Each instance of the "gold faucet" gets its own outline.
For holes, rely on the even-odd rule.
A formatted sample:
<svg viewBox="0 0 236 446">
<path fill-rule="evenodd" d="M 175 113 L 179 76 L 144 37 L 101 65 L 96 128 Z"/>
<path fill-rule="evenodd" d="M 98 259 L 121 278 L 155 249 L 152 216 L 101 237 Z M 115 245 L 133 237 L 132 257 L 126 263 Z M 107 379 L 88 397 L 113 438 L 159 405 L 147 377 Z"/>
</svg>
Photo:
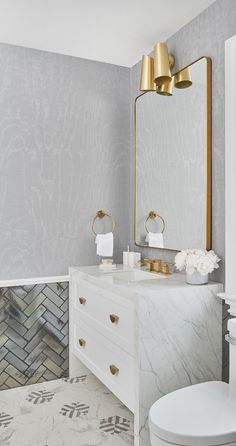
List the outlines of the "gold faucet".
<svg viewBox="0 0 236 446">
<path fill-rule="evenodd" d="M 150 259 L 146 258 L 148 259 L 141 259 L 140 263 L 141 265 L 145 265 L 147 267 L 147 271 L 165 274 L 165 275 L 169 275 L 172 274 L 172 269 L 173 263 L 167 262 L 165 262 L 159 259 Z"/>
</svg>

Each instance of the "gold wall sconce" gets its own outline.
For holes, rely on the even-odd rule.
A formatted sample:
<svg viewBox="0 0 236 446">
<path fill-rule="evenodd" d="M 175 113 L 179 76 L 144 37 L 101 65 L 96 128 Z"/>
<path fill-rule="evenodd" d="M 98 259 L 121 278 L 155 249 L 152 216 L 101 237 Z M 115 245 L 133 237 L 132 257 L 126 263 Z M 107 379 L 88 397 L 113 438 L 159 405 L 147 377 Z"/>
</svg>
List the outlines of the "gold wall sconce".
<svg viewBox="0 0 236 446">
<path fill-rule="evenodd" d="M 153 58 L 149 56 L 143 55 L 142 62 L 141 80 L 140 83 L 140 91 L 146 92 L 147 91 L 156 91 L 156 85 L 154 81 L 154 60 Z"/>
<path fill-rule="evenodd" d="M 178 73 L 174 76 L 174 84 L 176 88 L 181 89 L 187 88 L 191 86 L 192 84 L 190 69 L 189 66 Z"/>
<path fill-rule="evenodd" d="M 171 82 L 167 84 L 164 84 L 156 86 L 156 93 L 157 93 L 164 96 L 172 96 L 173 94 L 173 77 L 171 81 Z"/>
<path fill-rule="evenodd" d="M 158 42 L 154 48 L 154 58 L 149 56 L 143 55 L 142 62 L 141 76 L 140 87 L 140 91 L 145 92 L 150 92 L 155 91 L 159 94 L 165 96 L 172 96 L 173 84 L 177 89 L 189 88 L 192 84 L 190 69 L 188 68 L 185 69 L 173 76 L 171 72 L 174 66 L 175 60 L 175 55 L 169 54 L 167 45 L 162 42 Z"/>
<path fill-rule="evenodd" d="M 161 42 L 159 42 L 155 45 L 154 50 L 154 80 L 155 84 L 160 86 L 164 84 L 164 85 L 169 84 L 172 80 L 171 72 L 171 68 L 173 68 L 174 64 L 174 56 L 169 57 L 169 55 L 167 45 Z"/>
</svg>

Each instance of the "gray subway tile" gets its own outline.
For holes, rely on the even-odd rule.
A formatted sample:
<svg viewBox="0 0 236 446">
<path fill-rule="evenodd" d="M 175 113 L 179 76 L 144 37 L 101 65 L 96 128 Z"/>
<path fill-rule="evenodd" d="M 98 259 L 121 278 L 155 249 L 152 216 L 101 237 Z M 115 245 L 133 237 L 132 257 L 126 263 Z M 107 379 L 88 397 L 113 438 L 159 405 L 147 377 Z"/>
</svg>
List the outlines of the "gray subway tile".
<svg viewBox="0 0 236 446">
<path fill-rule="evenodd" d="M 43 291 L 44 294 L 58 307 L 60 307 L 63 303 L 63 299 L 60 298 L 52 289 L 47 286 Z"/>
<path fill-rule="evenodd" d="M 64 337 L 62 333 L 54 327 L 47 322 L 45 325 L 45 331 L 46 329 L 48 333 L 51 334 L 52 337 L 56 337 L 54 338 L 58 341 L 61 341 Z"/>
<path fill-rule="evenodd" d="M 27 295 L 24 300 L 25 300 L 26 303 L 29 304 L 34 300 L 41 291 L 45 288 L 45 284 L 37 284 L 39 285 L 35 285 Z"/>
<path fill-rule="evenodd" d="M 45 322 L 45 321 L 41 316 L 27 332 L 24 336 L 25 339 L 29 341 L 30 340 L 34 337 L 39 330 L 44 326 Z"/>
<path fill-rule="evenodd" d="M 50 311 L 57 317 L 59 318 L 63 316 L 63 311 L 56 306 L 50 299 L 46 298 L 43 304 L 44 306 L 45 307 Z"/>
<path fill-rule="evenodd" d="M 13 318 L 11 317 L 10 316 L 7 320 L 8 325 L 16 332 L 21 335 L 24 336 L 27 330 L 25 327 Z"/>
<path fill-rule="evenodd" d="M 8 363 L 14 366 L 18 370 L 23 373 L 28 368 L 27 364 L 26 364 L 18 358 L 11 353 L 8 352 L 8 353 L 5 358 Z"/>
<path fill-rule="evenodd" d="M 9 375 L 14 379 L 15 379 L 20 383 L 23 385 L 25 385 L 27 381 L 27 377 L 25 375 L 12 365 L 10 364 L 9 363 L 5 370 L 5 372 Z"/>
<path fill-rule="evenodd" d="M 44 352 L 47 357 L 48 357 L 53 361 L 59 366 L 61 366 L 61 365 L 64 361 L 64 360 L 61 356 L 56 353 L 51 349 L 49 348 L 51 347 L 45 346 Z"/>
<path fill-rule="evenodd" d="M 60 331 L 61 331 L 64 324 L 63 323 L 60 319 L 53 315 L 50 311 L 46 311 L 43 316 L 45 320 L 51 324 L 57 329 Z"/>
<path fill-rule="evenodd" d="M 7 355 L 8 351 L 5 347 L 2 347 L 0 350 L 0 361 L 2 361 L 6 355 Z"/>
<path fill-rule="evenodd" d="M 14 342 L 22 348 L 24 348 L 27 343 L 27 341 L 14 330 L 10 327 L 8 327 L 5 333 L 7 337 L 14 341 Z"/>
<path fill-rule="evenodd" d="M 40 341 L 41 340 L 45 337 L 45 332 L 44 328 L 41 328 L 40 330 L 36 332 L 35 336 L 28 342 L 25 348 L 25 349 L 29 354 L 35 348 Z"/>
<path fill-rule="evenodd" d="M 25 360 L 26 364 L 30 365 L 38 358 L 39 354 L 43 352 L 45 348 L 45 344 L 44 343 L 39 341 L 38 345 L 32 351 L 27 357 Z"/>
<path fill-rule="evenodd" d="M 5 343 L 5 347 L 9 350 L 8 351 L 14 355 L 16 355 L 19 359 L 24 360 L 26 358 L 27 354 L 28 353 L 11 340 L 9 340 Z"/>
<path fill-rule="evenodd" d="M 40 305 L 31 315 L 24 324 L 24 326 L 28 329 L 30 329 L 37 320 L 42 316 L 45 311 L 45 307 L 42 305 Z"/>
<path fill-rule="evenodd" d="M 31 378 L 40 365 L 43 364 L 46 359 L 46 355 L 43 354 L 45 353 L 41 353 L 35 360 L 28 368 L 27 373 L 28 378 Z"/>
<path fill-rule="evenodd" d="M 29 304 L 25 310 L 25 314 L 29 317 L 42 303 L 45 299 L 45 295 L 43 293 L 39 293 L 33 301 Z"/>
</svg>

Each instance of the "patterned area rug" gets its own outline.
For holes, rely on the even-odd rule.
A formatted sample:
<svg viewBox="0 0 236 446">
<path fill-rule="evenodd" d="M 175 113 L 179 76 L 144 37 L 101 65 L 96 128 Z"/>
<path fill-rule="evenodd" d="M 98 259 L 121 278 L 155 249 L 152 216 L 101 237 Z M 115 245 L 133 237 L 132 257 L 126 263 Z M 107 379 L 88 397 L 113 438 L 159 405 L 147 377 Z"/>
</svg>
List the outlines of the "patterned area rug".
<svg viewBox="0 0 236 446">
<path fill-rule="evenodd" d="M 85 372 L 73 379 L 68 378 L 19 388 L 1 391 L 0 396 L 0 446 L 109 446 L 133 446 L 134 442 L 133 435 L 133 416 L 130 412 L 95 376 L 88 372 Z"/>
</svg>

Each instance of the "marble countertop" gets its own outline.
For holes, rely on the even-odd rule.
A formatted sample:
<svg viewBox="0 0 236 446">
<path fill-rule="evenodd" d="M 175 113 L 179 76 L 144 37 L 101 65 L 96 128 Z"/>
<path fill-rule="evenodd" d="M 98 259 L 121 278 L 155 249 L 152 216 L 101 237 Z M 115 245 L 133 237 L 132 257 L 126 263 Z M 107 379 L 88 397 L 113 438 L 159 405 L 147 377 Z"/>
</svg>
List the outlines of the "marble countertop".
<svg viewBox="0 0 236 446">
<path fill-rule="evenodd" d="M 170 290 L 184 288 L 198 289 L 206 285 L 188 285 L 185 281 L 185 274 L 175 273 L 167 276 L 153 272 L 149 273 L 144 269 L 140 268 L 135 268 L 125 267 L 122 265 L 117 265 L 116 269 L 111 271 L 102 271 L 97 264 L 96 266 L 91 266 L 73 267 L 69 268 L 70 275 L 77 275 L 82 279 L 96 286 L 99 286 L 114 293 L 120 294 L 124 297 L 133 298 L 137 295 L 152 295 L 158 291 Z M 135 281 L 129 278 L 137 273 L 139 279 Z M 208 286 L 215 287 L 219 285 L 215 282 L 209 282 Z M 141 279 L 141 274 L 138 274 L 140 271 L 144 271 L 145 278 Z M 148 275 L 150 275 L 150 279 L 147 280 Z"/>
</svg>

